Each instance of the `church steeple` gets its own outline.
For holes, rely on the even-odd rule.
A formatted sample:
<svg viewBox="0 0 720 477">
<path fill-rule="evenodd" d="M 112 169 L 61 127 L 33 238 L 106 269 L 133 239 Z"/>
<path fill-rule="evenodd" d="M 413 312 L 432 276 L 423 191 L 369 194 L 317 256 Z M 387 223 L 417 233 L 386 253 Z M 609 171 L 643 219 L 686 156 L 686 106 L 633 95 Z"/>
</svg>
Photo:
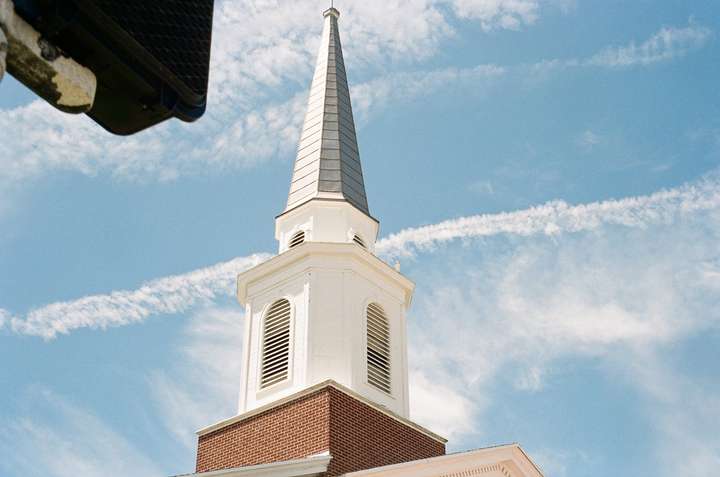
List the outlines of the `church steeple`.
<svg viewBox="0 0 720 477">
<path fill-rule="evenodd" d="M 379 224 L 369 213 L 344 62 L 338 29 L 339 12 L 333 7 L 324 12 L 324 26 L 315 71 L 311 84 L 307 110 L 301 135 L 286 208 L 276 219 L 276 237 L 279 242 L 279 252 L 282 253 L 304 242 L 357 243 L 373 253 Z"/>
<path fill-rule="evenodd" d="M 369 216 L 369 210 L 365 190 L 346 72 L 343 57 L 338 27 L 339 11 L 333 7 L 324 12 L 325 22 L 314 75 L 311 85 L 310 93 L 286 208 L 286 212 L 314 199 L 344 200 Z"/>
<path fill-rule="evenodd" d="M 338 31 L 338 10 L 326 10 L 322 40 L 286 210 L 275 219 L 280 254 L 237 276 L 237 299 L 244 308 L 243 352 L 237 415 L 199 431 L 196 473 L 192 477 L 246 476 L 331 477 L 354 475 L 381 476 L 501 475 L 516 477 L 543 477 L 519 448 L 510 446 L 445 457 L 445 439 L 409 420 L 407 316 L 415 284 L 374 254 L 379 223 L 369 214 L 359 157 L 348 87 Z"/>
</svg>

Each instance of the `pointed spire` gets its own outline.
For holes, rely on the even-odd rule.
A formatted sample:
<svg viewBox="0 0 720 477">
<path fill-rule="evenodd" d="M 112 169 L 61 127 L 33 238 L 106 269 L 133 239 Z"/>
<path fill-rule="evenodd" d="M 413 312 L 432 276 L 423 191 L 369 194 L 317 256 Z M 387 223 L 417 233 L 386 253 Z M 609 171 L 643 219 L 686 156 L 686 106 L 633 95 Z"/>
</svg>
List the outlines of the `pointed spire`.
<svg viewBox="0 0 720 477">
<path fill-rule="evenodd" d="M 312 81 L 306 114 L 297 154 L 286 210 L 292 209 L 313 199 L 321 198 L 335 200 L 345 200 L 363 212 L 369 215 L 349 92 L 338 28 L 339 11 L 333 7 L 324 12 L 325 22 L 314 76 Z"/>
</svg>

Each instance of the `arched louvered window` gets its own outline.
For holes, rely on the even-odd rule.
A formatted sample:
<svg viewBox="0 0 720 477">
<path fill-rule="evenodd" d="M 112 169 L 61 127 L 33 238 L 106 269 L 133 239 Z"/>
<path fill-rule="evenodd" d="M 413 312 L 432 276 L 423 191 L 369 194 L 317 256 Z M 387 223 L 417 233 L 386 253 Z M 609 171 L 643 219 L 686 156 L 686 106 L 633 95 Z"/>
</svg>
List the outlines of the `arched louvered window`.
<svg viewBox="0 0 720 477">
<path fill-rule="evenodd" d="M 287 299 L 280 299 L 272 304 L 266 313 L 263 325 L 262 358 L 261 369 L 261 388 L 265 388 L 288 378 L 290 357 L 290 331 L 291 305 Z"/>
<path fill-rule="evenodd" d="M 304 242 L 305 238 L 305 233 L 304 231 L 300 231 L 296 233 L 295 233 L 290 240 L 289 244 L 289 248 L 292 248 Z"/>
<path fill-rule="evenodd" d="M 359 235 L 355 234 L 353 238 L 353 242 L 359 245 L 364 248 L 367 248 L 365 243 L 361 237 Z"/>
<path fill-rule="evenodd" d="M 367 318 L 367 363 L 368 383 L 387 394 L 391 394 L 390 333 L 389 321 L 381 306 L 375 303 L 368 304 L 366 312 Z"/>
</svg>

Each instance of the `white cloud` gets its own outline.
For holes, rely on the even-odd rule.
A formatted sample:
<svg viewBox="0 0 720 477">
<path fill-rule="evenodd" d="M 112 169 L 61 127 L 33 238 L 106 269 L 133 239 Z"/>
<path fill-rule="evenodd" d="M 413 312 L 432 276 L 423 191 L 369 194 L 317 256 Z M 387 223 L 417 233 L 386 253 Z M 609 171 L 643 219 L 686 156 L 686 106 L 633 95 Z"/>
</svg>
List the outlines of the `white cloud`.
<svg viewBox="0 0 720 477">
<path fill-rule="evenodd" d="M 469 185 L 469 189 L 474 192 L 483 195 L 493 195 L 495 192 L 492 182 L 485 180 L 480 180 L 474 182 Z"/>
<path fill-rule="evenodd" d="M 473 428 L 475 414 L 481 406 L 480 400 L 476 398 L 471 401 L 451 387 L 429 378 L 425 373 L 433 371 L 414 368 L 410 371 L 409 382 L 409 391 L 412 398 L 410 402 L 411 409 L 410 414 L 413 420 L 421 423 L 427 428 L 448 439 L 470 432 Z"/>
<path fill-rule="evenodd" d="M 460 218 L 422 227 L 403 230 L 380 240 L 377 245 L 377 251 L 384 256 L 411 256 L 415 250 L 426 250 L 452 240 L 501 234 L 527 235 L 542 234 L 550 236 L 565 232 L 576 232 L 596 229 L 603 225 L 615 224 L 631 227 L 642 227 L 656 223 L 667 223 L 692 212 L 720 207 L 720 179 L 717 172 L 696 183 L 654 193 L 650 195 L 571 206 L 562 201 L 554 201 L 529 209 L 506 213 L 481 215 Z"/>
<path fill-rule="evenodd" d="M 0 130 L 23 129 L 23 135 L 11 135 L 0 144 L 0 192 L 7 192 L 13 186 L 42 175 L 65 171 L 72 171 L 89 176 L 108 173 L 120 180 L 145 181 L 169 181 L 185 175 L 201 174 L 208 170 L 220 171 L 251 167 L 278 156 L 291 154 L 296 144 L 305 109 L 307 93 L 304 89 L 285 101 L 276 103 L 264 99 L 257 108 L 244 108 L 232 103 L 217 104 L 198 124 L 188 125 L 173 121 L 129 137 L 117 137 L 108 134 L 85 116 L 74 116 L 61 113 L 40 100 L 14 109 L 0 112 Z M 390 102 L 406 101 L 424 94 L 431 94 L 437 89 L 448 84 L 489 79 L 503 74 L 503 69 L 493 65 L 482 65 L 474 68 L 438 70 L 382 76 L 353 87 L 354 106 L 359 117 L 367 118 L 372 112 L 377 112 Z"/>
<path fill-rule="evenodd" d="M 154 371 L 147 379 L 151 394 L 166 426 L 174 437 L 188 449 L 192 449 L 196 443 L 195 430 L 235 414 L 240 383 L 242 355 L 242 335 L 244 328 L 243 314 L 238 307 L 228 308 L 213 307 L 197 311 L 183 330 L 183 340 L 174 348 L 177 356 L 171 369 Z"/>
<path fill-rule="evenodd" d="M 714 477 L 720 462 L 720 437 L 715 426 L 707 424 L 720 422 L 720 394 L 715 382 L 706 382 L 677 371 L 672 364 L 667 354 L 653 350 L 641 350 L 631 357 L 626 364 L 624 372 L 625 378 L 643 394 L 647 401 L 647 410 L 655 433 L 652 439 L 656 445 L 655 450 L 660 475 L 670 477 L 683 473 L 688 473 L 702 477 Z"/>
<path fill-rule="evenodd" d="M 232 1 L 219 2 L 216 7 L 211 80 L 212 102 L 218 104 L 230 102 L 244 106 L 251 106 L 272 92 L 270 88 L 291 84 L 305 89 L 310 78 L 319 41 L 323 7 L 311 0 L 285 1 Z M 363 2 L 350 2 L 342 6 L 341 24 L 344 52 L 352 71 L 356 73 L 372 65 L 381 65 L 400 58 L 410 63 L 434 54 L 439 43 L 453 33 L 448 18 L 438 7 L 438 3 L 429 0 L 393 1 L 370 0 Z"/>
<path fill-rule="evenodd" d="M 602 142 L 602 138 L 594 132 L 590 130 L 586 130 L 577 138 L 577 143 L 580 148 L 587 152 L 592 151 L 596 146 Z"/>
<path fill-rule="evenodd" d="M 165 424 L 174 437 L 188 449 L 192 449 L 196 442 L 195 430 L 235 414 L 237 407 L 237 401 L 240 385 L 242 354 L 242 336 L 244 328 L 244 314 L 236 307 L 212 307 L 196 311 L 183 331 L 183 339 L 174 347 L 175 357 L 172 369 L 152 371 L 148 379 L 150 392 Z M 430 429 L 448 438 L 468 432 L 472 429 L 473 416 L 482 402 L 476 398 L 471 401 L 448 386 L 440 385 L 425 373 L 433 371 L 414 368 L 410 374 L 411 412 L 413 418 L 423 423 Z"/>
<path fill-rule="evenodd" d="M 479 225 L 459 226 L 453 222 L 403 232 L 399 245 L 383 245 L 384 249 L 410 253 L 454 238 L 508 234 L 513 240 L 512 251 L 483 240 L 484 254 L 463 258 L 466 248 L 449 248 L 428 265 L 433 271 L 423 284 L 431 293 L 418 296 L 412 312 L 410 350 L 413 419 L 457 441 L 471 433 L 486 439 L 483 418 L 494 406 L 492 387 L 505 380 L 518 392 L 540 392 L 553 384 L 553 362 L 590 357 L 601 362 L 607 371 L 627 376 L 628 383 L 646 396 L 643 410 L 652 426 L 658 461 L 668 476 L 680 470 L 676 465 L 680 456 L 691 456 L 694 475 L 711 477 L 706 469 L 715 469 L 720 442 L 705 425 L 720 417 L 717 395 L 688 378 L 679 378 L 660 357 L 678 343 L 720 328 L 720 261 L 716 244 L 720 241 L 720 219 L 717 177 L 711 176 L 699 182 L 647 196 L 571 207 L 556 207 L 527 219 L 528 211 L 485 217 Z M 152 372 L 147 381 L 169 431 L 187 447 L 192 447 L 194 429 L 233 412 L 238 388 L 242 315 L 238 310 L 213 308 L 197 311 L 186 330 L 175 369 Z M 146 318 L 149 314 L 178 312 L 231 293 L 235 273 L 268 257 L 258 256 L 218 265 L 189 274 L 152 281 L 139 290 L 92 297 L 39 309 L 31 327 L 13 319 L 15 330 L 48 337 L 83 326 L 99 327 L 124 324 Z M 571 468 L 574 457 L 543 448 L 545 462 L 554 469 Z M 428 231 L 443 230 L 442 240 L 428 239 Z M 40 441 L 42 433 L 30 425 L 28 434 Z M 530 222 L 530 228 L 507 224 Z"/>
<path fill-rule="evenodd" d="M 0 207 L 8 207 L 9 197 L 35 177 L 68 170 L 90 176 L 107 173 L 121 180 L 148 181 L 168 181 L 186 175 L 251 167 L 275 157 L 290 155 L 298 138 L 321 22 L 315 3 L 304 0 L 287 9 L 283 1 L 226 1 L 217 4 L 208 114 L 195 125 L 172 121 L 130 137 L 115 137 L 102 130 L 87 117 L 62 114 L 41 101 L 0 112 L 0 130 L 23 130 L 23 135 L 9 135 L 0 145 Z M 496 65 L 383 74 L 385 63 L 412 65 L 433 55 L 440 44 L 454 34 L 452 10 L 458 17 L 480 22 L 484 28 L 514 28 L 534 22 L 541 2 L 534 0 L 415 0 L 408 2 L 374 0 L 346 5 L 343 10 L 343 35 L 350 71 L 372 77 L 364 83 L 353 82 L 354 106 L 361 120 L 391 104 L 430 94 L 453 83 L 455 88 L 470 84 L 476 94 L 480 79 L 486 87 L 492 79 L 508 74 L 509 68 Z M 684 28 L 666 27 L 641 44 L 606 49 L 586 60 L 552 60 L 535 64 L 533 77 L 556 68 L 582 65 L 608 67 L 642 65 L 678 57 L 704 45 L 713 33 L 707 28 L 692 24 Z"/>
<path fill-rule="evenodd" d="M 11 320 L 11 316 L 10 312 L 1 308 L 0 309 L 0 330 L 4 329 L 5 324 Z"/>
<path fill-rule="evenodd" d="M 181 313 L 199 304 L 210 303 L 218 297 L 232 295 L 237 274 L 268 259 L 268 254 L 254 254 L 190 272 L 185 274 L 166 277 L 147 282 L 137 289 L 116 291 L 106 295 L 94 295 L 67 302 L 57 302 L 30 311 L 24 319 L 14 317 L 11 321 L 12 329 L 17 333 L 38 336 L 48 339 L 82 328 L 102 329 L 139 322 L 152 315 Z"/>
<path fill-rule="evenodd" d="M 539 0 L 452 0 L 451 3 L 458 15 L 463 18 L 468 18 L 478 20 L 484 29 L 502 28 L 516 30 L 525 25 L 533 24 L 538 19 Z"/>
<path fill-rule="evenodd" d="M 605 372 L 627 376 L 627 385 L 645 395 L 641 411 L 652 429 L 652 440 L 659 450 L 655 460 L 663 463 L 663 475 L 677 475 L 682 455 L 694 457 L 693 474 L 711 477 L 716 467 L 720 441 L 704 423 L 717 421 L 720 411 L 718 393 L 690 378 L 679 380 L 658 357 L 669 357 L 680 343 L 700 338 L 720 328 L 720 289 L 714 273 L 717 269 L 720 216 L 716 207 L 667 222 L 663 220 L 629 228 L 605 222 L 603 226 L 560 237 L 515 237 L 511 251 L 499 240 L 482 242 L 483 254 L 457 247 L 441 252 L 425 265 L 417 263 L 415 273 L 431 278 L 423 283 L 423 288 L 432 292 L 418 297 L 412 312 L 411 363 L 433 376 L 433 382 L 471 401 L 479 395 L 489 399 L 467 410 L 479 425 L 480 438 L 484 440 L 483 417 L 494 410 L 502 383 L 511 383 L 511 392 L 538 392 L 553 385 L 553 365 L 566 359 L 578 364 L 585 357 L 601 363 Z M 551 467 L 560 469 L 571 465 L 545 448 Z"/>
<path fill-rule="evenodd" d="M 0 202 L 7 204 L 10 192 L 33 178 L 66 170 L 90 176 L 107 173 L 121 180 L 148 181 L 168 181 L 186 175 L 251 167 L 275 157 L 290 155 L 298 138 L 321 23 L 315 4 L 307 0 L 286 9 L 282 2 L 223 2 L 217 5 L 208 114 L 195 125 L 172 121 L 130 137 L 112 137 L 86 117 L 61 114 L 40 100 L 0 113 L 0 130 L 23 130 L 23 135 L 10 135 L 0 146 Z M 361 120 L 389 104 L 431 94 L 451 84 L 458 89 L 470 85 L 477 94 L 479 80 L 485 86 L 512 70 L 495 65 L 382 74 L 386 63 L 411 65 L 435 54 L 436 48 L 454 33 L 446 6 L 450 5 L 458 16 L 480 22 L 485 28 L 513 28 L 534 22 L 540 2 L 527 0 L 480 0 L 388 2 L 373 1 L 349 4 L 343 14 L 346 57 L 352 71 L 372 78 L 352 87 L 355 108 Z M 552 60 L 533 65 L 534 76 L 560 67 L 583 66 L 615 67 L 649 63 L 679 57 L 709 41 L 711 30 L 693 24 L 684 28 L 664 28 L 643 43 L 607 49 L 585 60 Z"/>
<path fill-rule="evenodd" d="M 488 64 L 469 68 L 449 68 L 427 71 L 397 73 L 379 77 L 351 88 L 355 114 L 363 119 L 371 112 L 381 111 L 389 104 L 408 101 L 418 97 L 423 97 L 431 95 L 441 88 L 471 86 L 476 94 L 480 92 L 482 88 L 490 85 L 493 80 L 505 74 L 507 69 L 496 65 Z"/>
<path fill-rule="evenodd" d="M 486 237 L 502 234 L 523 236 L 538 235 L 556 237 L 562 234 L 593 230 L 609 225 L 643 228 L 656 224 L 668 224 L 702 211 L 714 210 L 720 207 L 720 180 L 717 174 L 712 174 L 698 182 L 644 196 L 572 206 L 560 201 L 516 212 L 473 216 L 450 220 L 437 224 L 403 230 L 378 241 L 376 249 L 378 254 L 387 258 L 411 256 L 418 251 L 426 251 L 453 240 Z M 236 259 L 184 274 L 154 280 L 135 290 L 118 291 L 105 295 L 96 295 L 65 302 L 54 303 L 32 310 L 24 317 L 14 317 L 9 320 L 15 333 L 39 336 L 49 339 L 79 328 L 105 328 L 139 322 L 154 314 L 171 314 L 186 311 L 197 304 L 210 302 L 217 297 L 232 294 L 236 274 L 269 258 L 269 254 L 258 254 Z M 622 317 L 623 312 L 609 306 L 595 312 L 606 314 L 607 319 L 618 318 L 618 326 L 609 330 L 600 326 L 597 330 L 578 329 L 574 339 L 584 339 L 583 332 L 593 339 L 604 337 L 610 342 L 616 338 L 612 333 L 632 333 L 639 337 L 649 332 L 644 325 Z M 568 302 L 568 306 L 576 306 L 574 313 L 582 313 L 583 304 Z M 709 267 L 705 272 L 707 277 L 717 277 Z M 564 317 L 569 320 L 568 326 L 572 326 L 572 313 Z"/>
<path fill-rule="evenodd" d="M 684 28 L 671 27 L 664 27 L 639 45 L 632 41 L 629 45 L 618 47 L 610 47 L 605 49 L 583 62 L 587 65 L 613 68 L 640 65 L 644 66 L 681 57 L 705 45 L 712 35 L 712 30 L 706 27 L 691 24 Z"/>
<path fill-rule="evenodd" d="M 533 392 L 541 390 L 543 385 L 543 378 L 545 373 L 544 369 L 538 366 L 530 366 L 529 368 L 522 370 L 516 378 L 514 383 L 517 390 Z"/>
<path fill-rule="evenodd" d="M 165 181 L 205 171 L 209 163 L 215 172 L 252 166 L 277 156 L 289 154 L 295 146 L 322 26 L 321 9 L 314 1 L 225 0 L 217 3 L 214 24 L 208 111 L 200 121 L 192 125 L 171 121 L 130 137 L 116 137 L 108 134 L 87 117 L 61 114 L 40 100 L 12 109 L 0 110 L 0 130 L 23 130 L 23 135 L 9 135 L 0 145 L 0 190 L 3 194 L 33 178 L 62 171 L 71 171 L 86 175 L 109 174 L 119 179 Z M 343 5 L 342 24 L 345 55 L 352 73 L 376 78 L 365 85 L 355 82 L 360 109 L 369 107 L 369 100 L 359 95 L 372 96 L 372 88 L 397 83 L 403 74 L 384 77 L 385 65 L 411 65 L 435 55 L 440 44 L 455 34 L 452 22 L 457 18 L 453 13 L 479 21 L 487 28 L 515 27 L 536 17 L 534 3 L 524 0 L 463 1 L 441 0 L 371 0 Z M 402 94 L 404 98 L 422 91 L 418 88 L 437 87 L 440 81 L 487 74 L 486 66 L 474 69 L 434 71 L 404 74 L 413 91 Z M 387 100 L 397 100 L 397 91 L 385 91 L 380 95 Z"/>
<path fill-rule="evenodd" d="M 624 46 L 613 46 L 607 47 L 593 55 L 585 58 L 556 59 L 543 60 L 529 66 L 530 72 L 526 79 L 532 82 L 547 78 L 551 73 L 571 68 L 600 68 L 615 69 L 647 66 L 657 63 L 669 61 L 683 57 L 690 53 L 703 47 L 712 37 L 714 33 L 710 28 L 691 23 L 688 27 L 664 27 L 638 45 L 634 41 Z"/>
<path fill-rule="evenodd" d="M 72 171 L 89 176 L 108 173 L 120 180 L 146 181 L 153 180 L 163 181 L 174 180 L 181 175 L 203 173 L 208 164 L 218 171 L 252 166 L 282 152 L 288 152 L 297 139 L 299 123 L 302 119 L 304 98 L 294 97 L 284 103 L 269 103 L 253 111 L 236 110 L 219 119 L 211 113 L 198 124 L 189 125 L 176 122 L 165 123 L 130 137 L 113 136 L 101 129 L 86 116 L 74 116 L 61 113 L 40 100 L 11 110 L 0 111 L 0 129 L 5 130 L 21 129 L 23 135 L 10 135 L 0 143 L 0 192 L 7 191 L 13 186 L 42 175 L 65 171 Z"/>
<path fill-rule="evenodd" d="M 0 469 L 5 469 L 13 474 L 31 477 L 106 477 L 109 471 L 114 475 L 131 475 L 139 477 L 156 477 L 164 474 L 161 469 L 130 442 L 93 414 L 77 407 L 61 397 L 47 390 L 35 390 L 32 396 L 33 411 L 10 422 L 0 425 L 0 453 L 3 457 L 0 461 Z M 40 412 L 50 412 L 46 420 L 39 417 Z"/>
</svg>

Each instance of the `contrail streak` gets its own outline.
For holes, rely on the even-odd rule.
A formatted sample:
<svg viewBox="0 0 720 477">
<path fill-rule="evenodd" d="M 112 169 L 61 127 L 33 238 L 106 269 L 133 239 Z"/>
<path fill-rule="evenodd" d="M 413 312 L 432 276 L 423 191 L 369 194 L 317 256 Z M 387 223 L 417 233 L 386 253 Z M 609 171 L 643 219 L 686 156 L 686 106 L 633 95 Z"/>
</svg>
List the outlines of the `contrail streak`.
<svg viewBox="0 0 720 477">
<path fill-rule="evenodd" d="M 403 230 L 380 240 L 376 248 L 378 255 L 387 258 L 409 257 L 418 252 L 427 251 L 453 240 L 502 234 L 528 236 L 537 234 L 552 235 L 592 230 L 607 225 L 641 227 L 672 222 L 685 215 L 700 211 L 720 208 L 720 175 L 714 174 L 697 182 L 643 196 L 597 202 L 573 206 L 559 200 L 524 210 L 506 213 L 479 215 L 449 220 L 437 224 Z M 9 326 L 14 333 L 38 336 L 48 339 L 82 328 L 96 328 L 103 329 L 142 321 L 152 315 L 181 313 L 200 303 L 211 302 L 218 297 L 232 295 L 237 274 L 270 258 L 271 254 L 254 254 L 187 273 L 153 280 L 134 290 L 122 290 L 103 295 L 93 295 L 70 301 L 53 303 L 30 311 L 24 318 L 11 315 L 9 311 L 0 309 L 0 327 Z"/>
<path fill-rule="evenodd" d="M 142 321 L 152 315 L 181 313 L 200 303 L 211 302 L 219 296 L 232 295 L 237 274 L 254 266 L 268 259 L 270 254 L 254 254 L 183 274 L 170 276 L 153 280 L 134 290 L 122 290 L 103 295 L 93 295 L 70 301 L 53 303 L 30 311 L 25 318 L 8 317 L 9 313 L 4 312 L 13 331 L 20 334 L 33 335 L 49 339 L 79 328 L 105 328 L 125 325 Z"/>
<path fill-rule="evenodd" d="M 573 206 L 561 201 L 554 201 L 524 210 L 506 213 L 479 215 L 449 220 L 437 224 L 403 230 L 380 240 L 376 246 L 378 254 L 388 257 L 405 257 L 413 255 L 417 251 L 424 251 L 451 240 L 505 234 L 527 236 L 539 234 L 554 235 L 563 233 L 593 230 L 605 225 L 618 225 L 630 227 L 643 227 L 655 224 L 669 223 L 683 215 L 699 211 L 720 208 L 720 179 L 715 174 L 696 183 L 657 192 L 650 195 L 603 201 Z"/>
</svg>

